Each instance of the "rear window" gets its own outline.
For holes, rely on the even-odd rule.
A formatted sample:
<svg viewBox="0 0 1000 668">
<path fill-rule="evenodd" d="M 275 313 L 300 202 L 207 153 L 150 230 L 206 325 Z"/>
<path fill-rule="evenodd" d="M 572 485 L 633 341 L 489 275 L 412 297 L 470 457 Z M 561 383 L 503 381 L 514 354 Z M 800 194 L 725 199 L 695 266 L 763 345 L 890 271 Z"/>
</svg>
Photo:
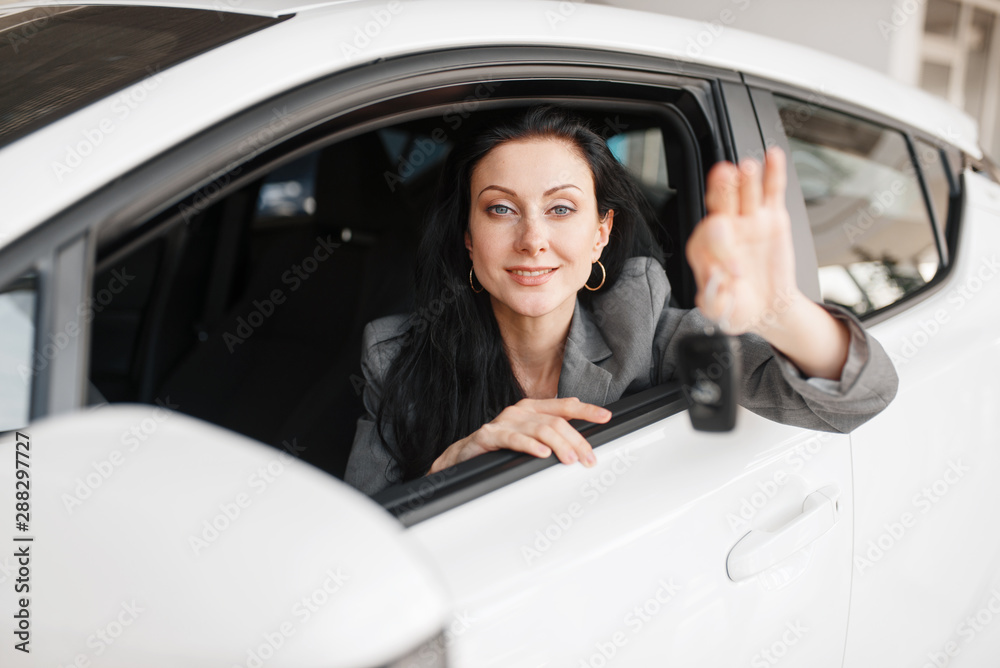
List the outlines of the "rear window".
<svg viewBox="0 0 1000 668">
<path fill-rule="evenodd" d="M 215 47 L 285 19 L 177 8 L 61 5 L 39 7 L 0 15 L 0 131 L 0 147 L 102 98 L 155 75 L 162 70 Z M 122 100 L 124 110 L 131 100 Z"/>
<path fill-rule="evenodd" d="M 927 285 L 937 274 L 942 264 L 930 214 L 919 178 L 919 172 L 905 136 L 898 131 L 830 109 L 776 96 L 792 159 L 804 197 L 816 251 L 821 292 L 825 302 L 845 306 L 860 318 L 899 302 Z"/>
</svg>

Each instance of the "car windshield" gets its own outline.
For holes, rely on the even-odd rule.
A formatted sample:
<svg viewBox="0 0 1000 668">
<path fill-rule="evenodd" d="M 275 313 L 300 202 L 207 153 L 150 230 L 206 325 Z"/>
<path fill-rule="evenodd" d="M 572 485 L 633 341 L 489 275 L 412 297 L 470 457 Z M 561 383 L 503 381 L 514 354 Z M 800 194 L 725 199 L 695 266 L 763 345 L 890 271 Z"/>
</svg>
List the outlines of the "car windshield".
<svg viewBox="0 0 1000 668">
<path fill-rule="evenodd" d="M 0 88 L 0 147 L 91 103 L 146 79 L 156 82 L 155 77 L 162 69 L 284 19 L 226 13 L 226 20 L 220 22 L 218 12 L 174 8 L 61 5 L 16 10 L 0 15 L 0 78 L 5 84 Z M 121 122 L 146 94 L 146 90 L 134 90 L 115 104 L 110 124 Z"/>
</svg>

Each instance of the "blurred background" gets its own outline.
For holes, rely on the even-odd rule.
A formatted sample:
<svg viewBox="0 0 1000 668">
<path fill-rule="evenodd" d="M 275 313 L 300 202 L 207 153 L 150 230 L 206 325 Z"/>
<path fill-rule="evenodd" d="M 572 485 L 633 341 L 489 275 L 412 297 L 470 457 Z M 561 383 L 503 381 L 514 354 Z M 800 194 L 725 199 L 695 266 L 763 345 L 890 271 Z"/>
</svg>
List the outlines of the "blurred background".
<svg viewBox="0 0 1000 668">
<path fill-rule="evenodd" d="M 766 35 L 824 51 L 885 73 L 896 79 L 922 88 L 963 109 L 980 123 L 980 144 L 993 158 L 1000 154 L 1000 0 L 763 0 L 588 0 L 592 3 L 636 8 L 719 24 L 724 11 L 730 27 Z"/>
</svg>

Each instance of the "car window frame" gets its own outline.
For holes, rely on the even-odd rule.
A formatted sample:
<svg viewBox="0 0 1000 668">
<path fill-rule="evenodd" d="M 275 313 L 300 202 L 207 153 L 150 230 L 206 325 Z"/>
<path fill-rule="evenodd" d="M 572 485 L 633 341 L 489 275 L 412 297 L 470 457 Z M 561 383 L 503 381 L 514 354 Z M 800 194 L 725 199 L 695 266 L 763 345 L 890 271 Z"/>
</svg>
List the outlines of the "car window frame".
<svg viewBox="0 0 1000 668">
<path fill-rule="evenodd" d="M 881 114 L 840 99 L 824 97 L 820 103 L 809 102 L 809 96 L 823 93 L 799 88 L 757 77 L 747 77 L 748 84 L 755 93 L 755 102 L 762 130 L 769 134 L 769 141 L 779 146 L 790 156 L 790 146 L 779 115 L 774 94 L 792 98 L 862 120 L 899 133 L 905 141 L 937 247 L 940 265 L 934 277 L 925 285 L 887 306 L 863 315 L 859 318 L 867 327 L 876 324 L 910 309 L 942 289 L 953 269 L 953 258 L 961 226 L 961 213 L 964 196 L 960 178 L 954 178 L 960 191 L 951 195 L 948 214 L 950 240 L 946 239 L 941 221 L 938 221 L 930 201 L 930 196 L 923 169 L 915 151 L 915 140 L 919 139 L 943 150 L 958 151 L 956 147 L 947 145 L 926 133 Z M 815 271 L 818 277 L 818 264 L 815 260 L 815 246 L 805 209 L 805 202 L 796 178 L 796 194 L 806 220 Z"/>
<path fill-rule="evenodd" d="M 88 247 L 85 234 L 51 242 L 52 236 L 46 236 L 53 229 L 45 225 L 36 227 L 20 238 L 0 249 L 0 284 L 6 287 L 26 279 L 33 281 L 35 288 L 35 336 L 33 352 L 29 416 L 30 421 L 72 410 L 77 406 L 77 385 L 85 392 L 85 375 L 80 375 L 79 362 L 90 340 L 83 328 L 66 328 L 81 302 L 87 277 L 82 268 L 85 264 Z M 55 346 L 54 354 L 37 356 L 50 342 Z M 65 345 L 56 345 L 57 332 L 66 332 Z"/>
<path fill-rule="evenodd" d="M 38 271 L 32 270 L 0 286 L 0 297 L 11 292 L 26 290 L 33 294 L 33 300 L 31 352 L 29 362 L 32 372 L 28 381 L 29 385 L 27 395 L 27 417 L 29 422 L 34 419 L 34 414 L 38 381 L 34 367 L 38 365 L 37 359 L 39 355 L 44 359 L 44 343 L 39 324 L 41 322 L 42 284 Z M 0 434 L 8 433 L 14 429 L 26 427 L 27 423 L 7 430 L 0 425 Z"/>
<path fill-rule="evenodd" d="M 486 453 L 428 476 L 390 487 L 373 495 L 373 499 L 407 528 L 539 472 L 562 463 L 555 457 L 540 458 L 508 449 Z M 572 419 L 569 424 L 577 429 L 595 449 L 638 430 L 687 411 L 689 403 L 680 381 L 671 381 L 627 396 L 607 405 L 614 417 L 606 424 L 596 424 Z"/>
</svg>

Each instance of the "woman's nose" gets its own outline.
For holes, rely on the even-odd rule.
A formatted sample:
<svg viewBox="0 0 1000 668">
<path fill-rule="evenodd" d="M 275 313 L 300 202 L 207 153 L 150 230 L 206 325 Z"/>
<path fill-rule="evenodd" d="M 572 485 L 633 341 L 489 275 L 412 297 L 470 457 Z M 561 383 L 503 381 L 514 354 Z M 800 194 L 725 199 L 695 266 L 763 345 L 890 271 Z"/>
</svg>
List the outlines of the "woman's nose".
<svg viewBox="0 0 1000 668">
<path fill-rule="evenodd" d="M 548 248 L 548 241 L 543 222 L 537 216 L 529 214 L 523 217 L 519 224 L 519 233 L 516 242 L 516 247 L 518 251 L 524 252 L 532 256 Z"/>
</svg>

